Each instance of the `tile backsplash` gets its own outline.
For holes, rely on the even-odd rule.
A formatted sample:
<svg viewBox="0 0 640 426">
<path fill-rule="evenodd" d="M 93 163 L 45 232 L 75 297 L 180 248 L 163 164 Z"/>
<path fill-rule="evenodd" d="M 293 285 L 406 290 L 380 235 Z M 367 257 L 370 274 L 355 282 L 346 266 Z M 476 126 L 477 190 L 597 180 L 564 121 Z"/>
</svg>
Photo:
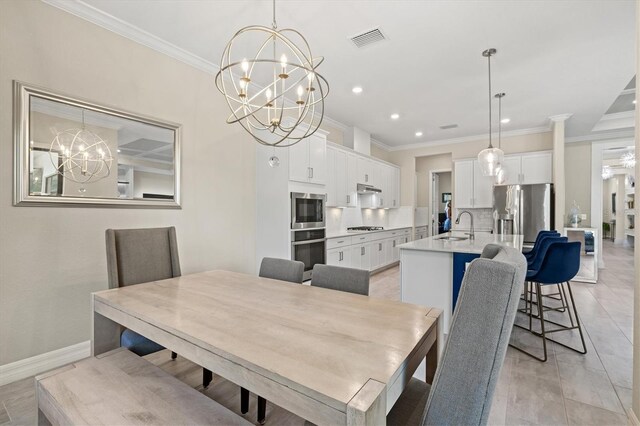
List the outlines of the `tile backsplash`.
<svg viewBox="0 0 640 426">
<path fill-rule="evenodd" d="M 452 226 L 454 230 L 459 229 L 463 229 L 468 230 L 470 227 L 470 221 L 469 216 L 465 214 L 461 217 L 459 226 L 455 224 L 455 218 L 460 211 L 467 210 L 473 214 L 475 230 L 492 230 L 494 225 L 493 214 L 493 209 L 489 208 L 485 208 L 483 209 L 454 209 L 453 213 L 454 217 L 452 219 Z"/>
</svg>

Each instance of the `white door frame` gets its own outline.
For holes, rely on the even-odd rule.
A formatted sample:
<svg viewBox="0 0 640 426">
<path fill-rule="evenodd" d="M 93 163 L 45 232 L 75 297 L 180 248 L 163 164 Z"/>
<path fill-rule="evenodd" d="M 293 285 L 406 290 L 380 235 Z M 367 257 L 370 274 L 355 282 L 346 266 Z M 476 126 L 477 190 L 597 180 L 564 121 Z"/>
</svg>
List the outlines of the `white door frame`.
<svg viewBox="0 0 640 426">
<path fill-rule="evenodd" d="M 602 247 L 602 234 L 601 229 L 603 217 L 603 207 L 602 203 L 603 185 L 603 180 L 601 175 L 603 162 L 603 151 L 610 148 L 614 148 L 622 145 L 631 146 L 636 144 L 633 137 L 602 141 L 594 141 L 591 145 L 591 227 L 598 229 L 598 247 Z M 603 249 L 600 249 L 598 255 L 598 268 L 606 268 L 602 256 Z"/>
<path fill-rule="evenodd" d="M 436 174 L 450 172 L 451 174 L 451 184 L 452 188 L 454 188 L 453 172 L 451 168 L 446 169 L 434 169 L 429 172 L 429 178 L 428 183 L 430 190 L 430 194 L 431 196 L 429 200 L 428 214 L 428 218 L 430 218 L 430 223 L 428 229 L 432 231 L 432 234 L 428 236 L 437 235 L 433 231 L 433 227 L 434 213 L 432 204 L 433 198 L 433 175 Z M 453 196 L 453 190 L 452 191 L 452 198 Z"/>
</svg>

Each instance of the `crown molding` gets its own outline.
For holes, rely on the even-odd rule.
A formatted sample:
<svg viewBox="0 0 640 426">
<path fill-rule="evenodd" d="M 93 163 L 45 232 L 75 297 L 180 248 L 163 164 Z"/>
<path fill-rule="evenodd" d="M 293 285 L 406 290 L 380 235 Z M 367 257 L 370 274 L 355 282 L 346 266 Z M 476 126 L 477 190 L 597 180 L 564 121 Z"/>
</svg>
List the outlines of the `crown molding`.
<svg viewBox="0 0 640 426">
<path fill-rule="evenodd" d="M 428 142 L 424 142 L 406 145 L 396 146 L 389 146 L 389 151 L 399 151 L 417 149 L 426 148 L 451 144 L 455 144 L 488 139 L 487 133 L 482 135 L 475 135 L 457 138 L 439 140 Z M 545 133 L 551 131 L 550 125 L 538 127 L 502 132 L 502 138 L 509 137 L 540 133 Z M 497 137 L 498 133 L 492 135 Z"/>
<path fill-rule="evenodd" d="M 392 151 L 392 147 L 380 141 L 373 138 L 370 139 L 371 144 L 376 146 L 386 152 L 390 152 Z"/>
<path fill-rule="evenodd" d="M 570 118 L 573 114 L 574 113 L 564 113 L 566 114 L 561 114 L 550 116 L 549 119 L 552 122 L 561 122 L 565 121 Z"/>
<path fill-rule="evenodd" d="M 72 1 L 64 0 L 40 0 L 45 3 L 74 15 L 131 40 L 199 69 L 208 73 L 217 73 L 219 70 L 219 66 L 179 47 L 144 30 L 96 8 L 88 4 L 81 0 Z"/>
<path fill-rule="evenodd" d="M 615 131 L 599 133 L 592 133 L 587 135 L 565 138 L 565 143 L 593 142 L 598 141 L 603 141 L 615 139 L 627 139 L 631 138 L 633 141 L 634 135 L 634 130 L 623 130 L 621 131 Z"/>
<path fill-rule="evenodd" d="M 347 129 L 350 126 L 348 126 L 343 123 L 331 118 L 324 114 L 323 118 L 323 122 L 325 122 L 331 126 L 339 129 L 343 131 Z"/>
<path fill-rule="evenodd" d="M 608 131 L 627 128 L 633 128 L 635 125 L 635 111 L 624 111 L 624 112 L 609 114 L 605 114 L 593 127 L 592 131 Z"/>
</svg>

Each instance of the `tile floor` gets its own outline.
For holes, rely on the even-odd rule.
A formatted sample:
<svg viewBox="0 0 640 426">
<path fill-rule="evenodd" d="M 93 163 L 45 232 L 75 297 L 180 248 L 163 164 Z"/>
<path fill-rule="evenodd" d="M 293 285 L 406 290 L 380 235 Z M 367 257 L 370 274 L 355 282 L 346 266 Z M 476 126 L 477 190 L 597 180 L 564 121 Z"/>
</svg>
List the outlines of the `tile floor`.
<svg viewBox="0 0 640 426">
<path fill-rule="evenodd" d="M 539 362 L 509 347 L 496 391 L 489 423 L 495 425 L 543 424 L 548 425 L 627 425 L 625 410 L 631 403 L 631 383 L 633 284 L 633 250 L 627 247 L 616 246 L 605 240 L 603 251 L 606 269 L 601 270 L 598 285 L 577 283 L 572 286 L 580 314 L 585 326 L 585 337 L 588 351 L 587 355 L 580 355 L 555 344 L 549 345 L 549 360 L 545 363 Z M 216 375 L 213 384 L 202 390 L 200 367 L 181 357 L 171 362 L 168 350 L 148 356 L 150 360 L 177 377 L 239 414 L 239 387 Z M 33 377 L 15 383 L 0 387 L 0 425 L 31 425 L 36 423 Z M 370 293 L 374 296 L 399 300 L 399 267 L 394 267 L 372 277 Z M 303 425 L 302 419 L 273 404 L 267 404 L 267 425 Z M 540 342 L 527 333 L 517 330 L 512 337 L 513 341 L 530 348 Z M 247 419 L 255 422 L 256 400 L 253 394 Z M 579 343 L 576 331 L 572 337 L 560 341 L 573 344 Z"/>
</svg>

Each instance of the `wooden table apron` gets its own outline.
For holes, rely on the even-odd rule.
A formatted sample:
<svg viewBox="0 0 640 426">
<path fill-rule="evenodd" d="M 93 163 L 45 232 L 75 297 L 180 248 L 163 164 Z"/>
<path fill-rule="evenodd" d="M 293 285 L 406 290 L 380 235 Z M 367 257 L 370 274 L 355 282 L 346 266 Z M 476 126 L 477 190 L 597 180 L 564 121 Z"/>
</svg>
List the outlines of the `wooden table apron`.
<svg viewBox="0 0 640 426">
<path fill-rule="evenodd" d="M 436 369 L 440 310 L 436 309 L 224 271 L 210 271 L 172 279 L 92 293 L 92 352 L 94 356 L 118 347 L 121 328 L 126 327 L 207 368 L 227 379 L 316 424 L 385 424 L 386 416 L 422 360 L 427 358 L 427 381 L 431 382 Z"/>
</svg>

